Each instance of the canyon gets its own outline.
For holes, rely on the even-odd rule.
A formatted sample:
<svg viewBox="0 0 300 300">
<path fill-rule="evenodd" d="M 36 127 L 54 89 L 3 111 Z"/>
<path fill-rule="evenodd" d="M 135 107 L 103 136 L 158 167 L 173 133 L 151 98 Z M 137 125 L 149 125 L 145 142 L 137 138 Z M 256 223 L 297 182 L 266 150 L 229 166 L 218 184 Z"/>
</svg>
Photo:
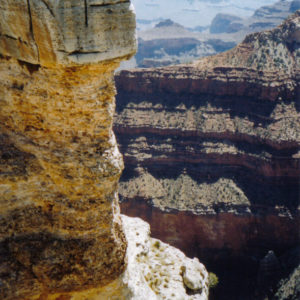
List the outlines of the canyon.
<svg viewBox="0 0 300 300">
<path fill-rule="evenodd" d="M 0 216 L 0 298 L 4 300 L 38 299 L 43 300 L 119 299 L 193 299 L 206 300 L 208 296 L 208 273 L 197 258 L 189 259 L 181 251 L 156 239 L 151 238 L 149 225 L 141 220 L 120 215 L 117 189 L 123 163 L 112 128 L 116 92 L 113 75 L 122 60 L 129 59 L 136 51 L 135 14 L 130 1 L 124 0 L 9 0 L 0 2 Z"/>
<path fill-rule="evenodd" d="M 290 0 L 269 1 L 269 4 L 262 1 L 252 1 L 248 3 L 244 1 L 237 3 L 237 0 L 233 1 L 220 1 L 217 3 L 208 5 L 208 1 L 196 1 L 183 4 L 186 2 L 181 0 L 169 5 L 171 9 L 166 9 L 167 1 L 158 4 L 149 11 L 149 7 L 142 9 L 147 3 L 140 2 L 136 13 L 149 17 L 155 10 L 157 19 L 147 25 L 147 20 L 140 20 L 143 26 L 138 26 L 138 43 L 139 45 L 137 53 L 129 62 L 122 62 L 122 68 L 127 69 L 135 67 L 157 67 L 191 62 L 201 57 L 213 55 L 233 48 L 244 39 L 247 34 L 274 28 L 284 21 L 288 16 L 300 8 L 300 4 L 299 0 L 288 1 Z M 206 18 L 214 13 L 214 18 L 204 26 L 199 26 Z M 235 10 L 244 7 L 248 7 L 248 15 L 246 16 L 241 12 Z M 251 4 L 257 7 L 250 16 L 250 8 Z M 190 23 L 195 23 L 199 25 L 193 28 Z M 185 5 L 185 8 L 179 9 L 180 5 Z M 164 18 L 158 19 L 163 14 Z"/>
<path fill-rule="evenodd" d="M 117 91 L 117 106 L 114 122 L 114 128 L 121 152 L 124 156 L 125 169 L 121 178 L 119 190 L 122 212 L 131 216 L 138 216 L 150 223 L 154 236 L 181 249 L 190 256 L 196 256 L 211 270 L 219 276 L 220 282 L 218 289 L 211 295 L 217 299 L 272 299 L 296 299 L 299 295 L 299 284 L 295 286 L 291 298 L 276 294 L 276 282 L 292 273 L 299 263 L 299 247 L 300 113 L 300 10 L 274 29 L 248 35 L 236 48 L 223 53 L 201 59 L 189 64 L 156 68 L 123 70 L 115 75 Z M 267 265 L 277 265 L 272 279 L 264 266 L 265 260 Z M 272 250 L 274 254 L 269 261 L 268 253 Z"/>
</svg>

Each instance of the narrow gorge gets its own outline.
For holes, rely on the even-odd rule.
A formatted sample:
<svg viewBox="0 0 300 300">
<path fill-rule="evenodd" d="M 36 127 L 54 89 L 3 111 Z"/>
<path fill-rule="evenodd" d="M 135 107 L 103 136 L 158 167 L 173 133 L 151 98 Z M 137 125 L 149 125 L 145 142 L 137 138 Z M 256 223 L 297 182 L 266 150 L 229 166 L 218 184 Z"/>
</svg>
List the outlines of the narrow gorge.
<svg viewBox="0 0 300 300">
<path fill-rule="evenodd" d="M 114 129 L 125 163 L 125 169 L 122 176 L 119 190 L 122 212 L 131 216 L 138 216 L 150 223 L 154 236 L 183 250 L 187 255 L 198 257 L 208 268 L 219 276 L 220 283 L 215 295 L 216 299 L 263 299 L 270 291 L 274 297 L 274 283 L 289 275 L 299 263 L 299 201 L 300 189 L 300 14 L 299 10 L 281 25 L 273 30 L 248 35 L 237 47 L 224 53 L 202 59 L 190 64 L 150 69 L 123 70 L 115 76 L 117 91 L 117 111 L 115 115 Z M 270 266 L 275 262 L 279 262 L 273 272 L 275 279 L 261 266 L 272 256 Z M 297 299 L 299 292 L 299 284 L 292 294 L 279 299 Z"/>
<path fill-rule="evenodd" d="M 0 2 L 0 212 L 0 300 L 55 300 L 69 300 L 182 299 L 208 300 L 208 274 L 205 268 L 196 258 L 190 259 L 177 249 L 151 237 L 149 225 L 139 219 L 120 215 L 117 188 L 123 165 L 112 128 L 115 100 L 114 72 L 122 60 L 129 59 L 136 51 L 135 14 L 129 0 L 8 0 Z"/>
</svg>

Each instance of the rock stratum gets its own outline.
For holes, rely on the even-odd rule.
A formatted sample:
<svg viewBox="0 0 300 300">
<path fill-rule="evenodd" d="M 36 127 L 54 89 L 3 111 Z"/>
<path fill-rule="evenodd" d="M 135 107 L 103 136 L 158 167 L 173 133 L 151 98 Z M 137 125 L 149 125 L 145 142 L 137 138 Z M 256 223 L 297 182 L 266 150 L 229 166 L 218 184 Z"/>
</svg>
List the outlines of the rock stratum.
<svg viewBox="0 0 300 300">
<path fill-rule="evenodd" d="M 124 219 L 124 226 L 119 211 L 117 187 L 123 164 L 112 129 L 115 89 L 113 74 L 121 60 L 130 58 L 136 52 L 135 16 L 129 0 L 86 0 L 82 1 L 26 0 L 7 0 L 0 3 L 0 212 L 0 298 L 6 300 L 33 299 L 141 299 L 142 289 L 154 299 L 161 299 L 159 292 L 175 286 L 183 293 L 186 287 L 193 291 L 193 296 L 184 295 L 185 299 L 207 299 L 207 274 L 204 267 L 195 259 L 194 263 L 177 250 L 164 244 L 156 258 L 152 258 L 156 250 L 152 246 L 147 225 L 137 220 Z M 159 262 L 164 277 L 147 267 L 148 261 L 155 262 Z M 143 242 L 133 238 L 131 229 L 140 228 Z M 167 266 L 162 249 L 168 249 L 172 262 Z M 173 283 L 173 268 L 182 270 Z M 161 278 L 166 278 L 171 283 L 161 287 Z M 162 292 L 164 299 L 170 299 L 170 294 Z M 137 237 L 139 232 L 133 231 Z"/>
<path fill-rule="evenodd" d="M 231 277 L 234 282 L 225 287 L 219 297 L 227 293 L 229 299 L 260 299 L 252 295 L 255 289 L 260 260 L 272 249 L 278 257 L 299 244 L 300 114 L 300 76 L 300 10 L 278 27 L 272 30 L 248 35 L 242 43 L 230 51 L 202 59 L 191 64 L 151 69 L 124 70 L 115 76 L 118 93 L 114 128 L 121 151 L 124 155 L 125 167 L 119 190 L 122 210 L 125 214 L 141 217 L 149 222 L 155 236 L 197 257 L 221 276 L 220 282 Z M 282 262 L 280 271 L 287 266 Z M 241 285 L 240 291 L 234 288 Z"/>
</svg>

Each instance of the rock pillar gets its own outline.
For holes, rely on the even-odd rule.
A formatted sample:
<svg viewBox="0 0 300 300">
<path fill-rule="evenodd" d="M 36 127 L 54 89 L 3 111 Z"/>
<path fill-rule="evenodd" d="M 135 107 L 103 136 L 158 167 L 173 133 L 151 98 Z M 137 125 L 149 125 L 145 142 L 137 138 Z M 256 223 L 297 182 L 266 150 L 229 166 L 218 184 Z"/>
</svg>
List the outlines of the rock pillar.
<svg viewBox="0 0 300 300">
<path fill-rule="evenodd" d="M 101 287 L 115 280 L 125 269 L 126 240 L 122 228 L 117 201 L 117 184 L 123 165 L 112 130 L 115 91 L 113 73 L 121 60 L 129 57 L 135 53 L 135 15 L 128 0 L 8 0 L 0 2 L 0 207 L 0 299 L 69 299 L 68 293 Z"/>
</svg>

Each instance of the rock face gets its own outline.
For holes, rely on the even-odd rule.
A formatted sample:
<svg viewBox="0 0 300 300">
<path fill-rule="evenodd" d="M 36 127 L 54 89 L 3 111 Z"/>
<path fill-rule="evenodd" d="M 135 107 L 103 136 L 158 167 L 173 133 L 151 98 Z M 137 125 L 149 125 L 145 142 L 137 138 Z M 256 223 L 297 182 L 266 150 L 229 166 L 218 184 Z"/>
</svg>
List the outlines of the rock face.
<svg viewBox="0 0 300 300">
<path fill-rule="evenodd" d="M 124 258 L 126 250 L 126 244 L 119 217 L 116 192 L 117 183 L 123 166 L 111 128 L 113 109 L 114 84 L 112 78 L 113 71 L 117 66 L 117 62 L 93 66 L 52 68 L 40 66 L 38 71 L 31 71 L 32 65 L 7 57 L 2 59 L 0 64 L 1 88 L 1 186 L 1 241 L 0 245 L 1 257 L 1 285 L 0 289 L 3 299 L 25 299 L 45 293 L 64 292 L 102 285 L 112 280 L 124 270 Z"/>
<path fill-rule="evenodd" d="M 96 62 L 126 56 L 135 52 L 135 23 L 132 11 L 128 9 L 131 3 L 127 0 L 82 0 L 76 2 L 72 0 L 61 0 L 57 1 L 51 0 L 12 0 L 1 3 L 1 24 L 0 51 L 2 55 L 12 56 L 17 59 L 34 64 L 40 64 L 44 66 L 50 66 L 54 64 L 69 65 Z"/>
<path fill-rule="evenodd" d="M 116 188 L 123 165 L 112 130 L 115 91 L 112 73 L 122 58 L 131 56 L 135 51 L 135 18 L 128 1 L 10 1 L 1 1 L 0 72 L 1 81 L 0 116 L 1 133 L 0 178 L 1 209 L 0 228 L 0 293 L 2 299 L 25 299 L 43 297 L 49 295 L 69 292 L 103 286 L 116 278 L 125 270 L 126 241 L 118 212 Z M 111 27 L 116 28 L 112 34 Z"/>
<path fill-rule="evenodd" d="M 127 294 L 124 299 L 142 300 L 143 299 L 169 299 L 202 300 L 206 300 L 208 296 L 208 274 L 203 265 L 199 262 L 197 258 L 192 259 L 186 258 L 182 252 L 175 248 L 156 239 L 150 238 L 150 226 L 139 218 L 130 218 L 126 216 L 122 216 L 125 232 L 128 242 L 128 249 L 127 254 L 128 262 L 128 266 L 124 274 L 121 278 L 123 285 L 127 287 Z"/>
<path fill-rule="evenodd" d="M 245 291 L 254 291 L 253 286 L 244 286 L 248 281 L 243 279 L 251 273 L 254 284 L 259 261 L 272 249 L 278 257 L 299 242 L 299 208 L 300 118 L 299 109 L 300 97 L 299 78 L 300 54 L 299 50 L 300 12 L 297 12 L 276 29 L 247 36 L 241 44 L 231 51 L 197 61 L 193 64 L 153 69 L 140 69 L 122 72 L 116 76 L 118 95 L 114 129 L 125 159 L 125 171 L 121 179 L 120 192 L 123 212 L 133 216 L 137 215 L 150 222 L 153 235 L 180 248 L 190 255 L 196 255 L 209 267 L 215 268 L 225 280 L 230 277 L 225 267 L 231 268 L 243 265 L 241 280 Z M 249 268 L 245 271 L 246 264 Z"/>
<path fill-rule="evenodd" d="M 295 300 L 299 299 L 300 295 L 300 266 L 298 266 L 291 274 L 289 277 L 281 282 L 280 287 L 275 296 L 275 300 L 287 300 L 287 299 L 291 300 Z"/>
</svg>

